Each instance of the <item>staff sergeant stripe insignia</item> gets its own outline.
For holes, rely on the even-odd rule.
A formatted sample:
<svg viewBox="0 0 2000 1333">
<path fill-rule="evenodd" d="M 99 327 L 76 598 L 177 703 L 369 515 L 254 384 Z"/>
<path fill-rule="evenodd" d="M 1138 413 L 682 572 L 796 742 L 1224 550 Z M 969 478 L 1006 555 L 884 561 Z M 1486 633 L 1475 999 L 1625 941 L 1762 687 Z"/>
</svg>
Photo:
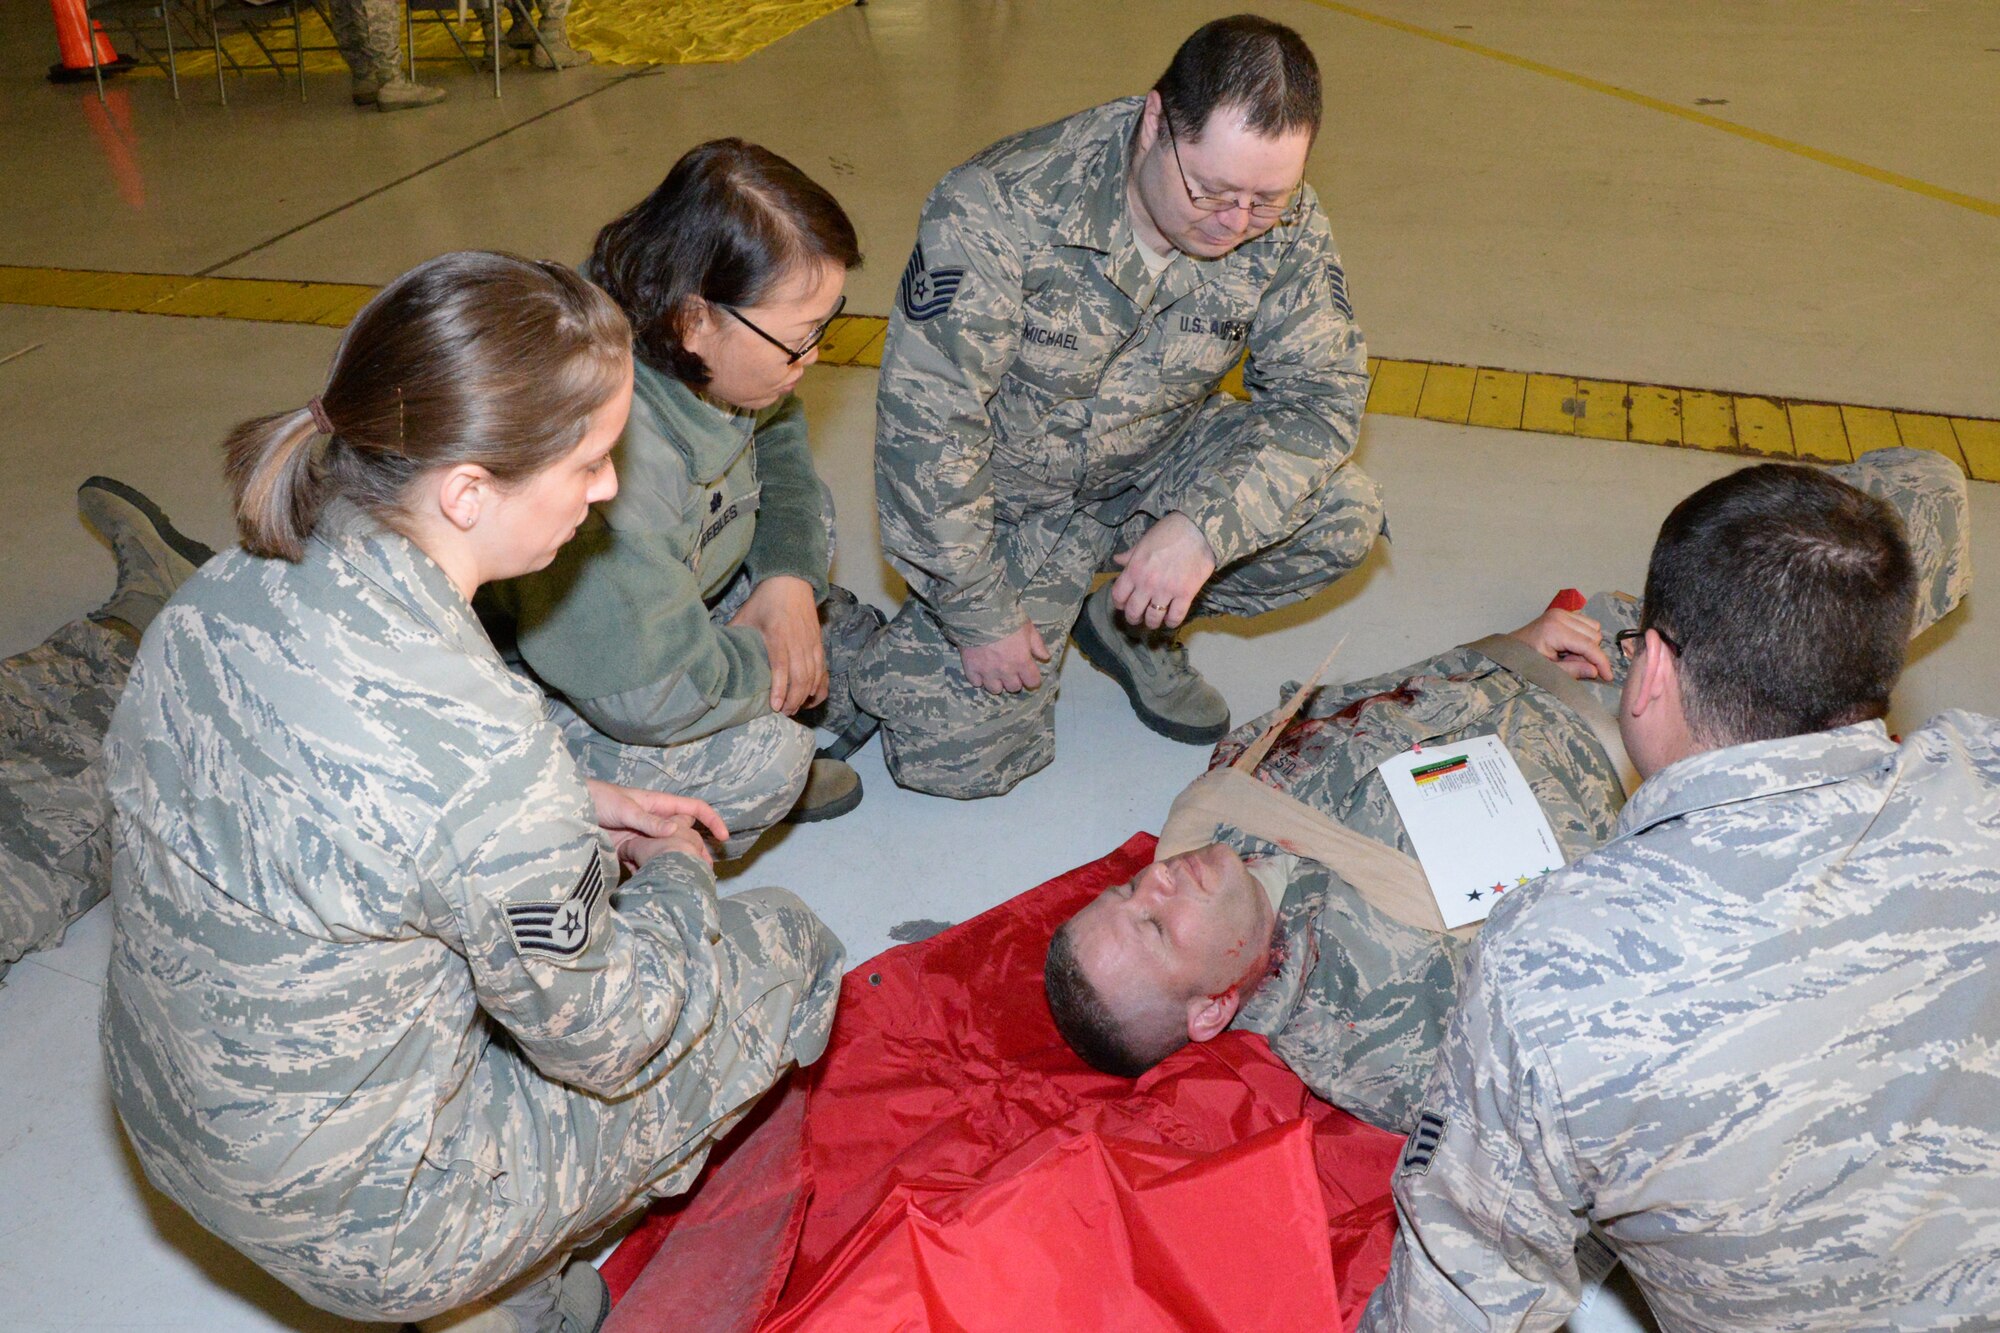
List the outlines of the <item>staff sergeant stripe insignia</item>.
<svg viewBox="0 0 2000 1333">
<path fill-rule="evenodd" d="M 963 280 L 965 268 L 958 266 L 927 269 L 921 242 L 915 248 L 901 279 L 899 290 L 899 301 L 906 318 L 915 322 L 926 321 L 942 313 L 951 305 Z"/>
<path fill-rule="evenodd" d="M 519 950 L 524 953 L 541 953 L 560 958 L 570 958 L 581 952 L 588 943 L 592 910 L 603 893 L 605 880 L 601 855 L 593 855 L 591 862 L 576 887 L 561 901 L 515 904 L 505 909 L 509 926 Z"/>
<path fill-rule="evenodd" d="M 1403 1174 L 1420 1175 L 1427 1173 L 1441 1140 L 1447 1122 L 1435 1113 L 1427 1111 L 1420 1115 L 1417 1126 L 1406 1142 L 1406 1149 L 1400 1164 Z"/>
</svg>

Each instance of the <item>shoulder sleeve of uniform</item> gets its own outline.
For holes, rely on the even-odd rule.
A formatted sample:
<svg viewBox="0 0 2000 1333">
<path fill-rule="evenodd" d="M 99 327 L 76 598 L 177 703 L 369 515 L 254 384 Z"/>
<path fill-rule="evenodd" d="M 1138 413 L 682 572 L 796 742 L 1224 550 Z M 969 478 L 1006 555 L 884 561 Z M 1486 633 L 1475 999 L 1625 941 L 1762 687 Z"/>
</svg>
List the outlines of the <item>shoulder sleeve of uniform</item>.
<svg viewBox="0 0 2000 1333">
<path fill-rule="evenodd" d="M 431 930 L 466 958 L 481 1007 L 508 1031 L 543 1075 L 610 1096 L 683 1027 L 704 1024 L 715 993 L 713 943 L 718 931 L 712 879 L 705 865 L 680 855 L 658 856 L 621 889 L 617 862 L 594 825 L 587 793 L 554 729 L 543 725 L 492 761 L 444 813 L 442 852 L 427 879 L 424 900 Z"/>
<path fill-rule="evenodd" d="M 1524 963 L 1510 940 L 1503 963 L 1484 935 L 1474 945 L 1459 1003 L 1449 1022 L 1435 1072 L 1395 1175 L 1394 1192 L 1400 1222 L 1388 1279 L 1370 1303 L 1365 1329 L 1554 1330 L 1562 1325 L 1581 1293 L 1574 1248 L 1587 1230 L 1588 1199 L 1578 1181 L 1552 1069 L 1539 1050 L 1516 1039 L 1509 989 Z"/>
<path fill-rule="evenodd" d="M 1349 301 L 1343 269 L 1325 216 L 1309 191 L 1301 218 L 1291 228 L 1252 324 L 1244 380 L 1250 400 L 1207 415 L 1196 428 L 1218 441 L 1212 455 L 1230 459 L 1229 465 L 1204 474 L 1185 495 L 1166 498 L 1204 530 L 1221 566 L 1282 537 L 1285 519 L 1304 498 L 1321 488 L 1354 449 L 1368 388 L 1367 353 Z M 1222 442 L 1237 443 L 1247 434 L 1255 440 L 1255 449 L 1222 449 Z"/>
<path fill-rule="evenodd" d="M 802 578 L 813 586 L 817 600 L 825 599 L 830 562 L 829 534 L 822 511 L 823 489 L 811 456 L 804 407 L 796 395 L 791 395 L 758 417 L 754 439 L 755 460 L 761 492 L 760 509 L 746 563 L 754 580 L 784 575 Z"/>
<path fill-rule="evenodd" d="M 920 598 L 937 613 L 949 635 L 962 646 L 996 641 L 1026 623 L 1017 591 L 1008 584 L 994 544 L 994 511 L 988 471 L 994 431 L 986 409 L 1019 347 L 1023 265 L 1019 227 L 986 168 L 967 165 L 947 176 L 926 202 L 917 241 L 901 279 L 887 337 L 878 395 L 877 494 L 884 552 Z"/>
<path fill-rule="evenodd" d="M 665 744 L 755 716 L 768 707 L 769 663 L 762 641 L 753 629 L 716 626 L 702 600 L 696 579 L 663 535 L 616 530 L 594 516 L 546 569 L 511 581 L 519 653 L 542 681 L 569 699 L 594 726 L 627 744 Z"/>
</svg>

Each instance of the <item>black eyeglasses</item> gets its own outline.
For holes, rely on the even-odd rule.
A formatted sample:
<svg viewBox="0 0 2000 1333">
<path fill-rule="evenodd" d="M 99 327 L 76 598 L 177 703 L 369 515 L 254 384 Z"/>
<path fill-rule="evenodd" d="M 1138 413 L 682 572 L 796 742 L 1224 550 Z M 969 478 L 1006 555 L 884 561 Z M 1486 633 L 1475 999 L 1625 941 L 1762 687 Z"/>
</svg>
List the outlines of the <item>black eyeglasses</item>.
<svg viewBox="0 0 2000 1333">
<path fill-rule="evenodd" d="M 1219 213 L 1241 208 L 1254 220 L 1267 223 L 1289 223 L 1295 219 L 1302 197 L 1302 184 L 1293 187 L 1285 202 L 1280 204 L 1246 203 L 1231 197 L 1199 194 L 1194 190 L 1178 154 L 1177 137 L 1163 109 L 1160 114 L 1160 122 L 1166 133 L 1179 175 L 1191 204 L 1202 212 Z"/>
<path fill-rule="evenodd" d="M 1639 646 L 1643 641 L 1648 628 L 1634 628 L 1620 631 L 1614 635 L 1614 643 L 1626 660 L 1630 661 L 1635 657 Z M 1677 657 L 1682 655 L 1681 645 L 1665 632 L 1655 627 L 1650 627 Z"/>
<path fill-rule="evenodd" d="M 839 319 L 845 307 L 846 299 L 844 295 L 838 300 L 833 312 L 809 334 L 803 344 L 794 349 L 761 328 L 733 307 L 718 303 L 719 307 L 736 320 L 768 343 L 786 353 L 786 365 L 794 364 L 812 352 L 822 341 L 835 321 Z"/>
</svg>

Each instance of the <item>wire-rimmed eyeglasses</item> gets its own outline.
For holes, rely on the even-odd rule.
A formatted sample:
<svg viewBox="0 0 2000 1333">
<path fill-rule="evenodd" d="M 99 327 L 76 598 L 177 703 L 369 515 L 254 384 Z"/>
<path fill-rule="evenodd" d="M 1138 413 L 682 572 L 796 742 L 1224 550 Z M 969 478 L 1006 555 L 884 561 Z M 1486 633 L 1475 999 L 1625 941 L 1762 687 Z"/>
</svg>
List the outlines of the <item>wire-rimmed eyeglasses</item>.
<svg viewBox="0 0 2000 1333">
<path fill-rule="evenodd" d="M 794 364 L 812 352 L 822 341 L 833 323 L 841 316 L 847 301 L 844 294 L 838 301 L 832 313 L 811 332 L 800 346 L 793 348 L 764 330 L 733 307 L 718 303 L 720 308 L 762 339 L 785 353 L 787 365 Z"/>
<path fill-rule="evenodd" d="M 1242 209 L 1255 221 L 1268 224 L 1289 223 L 1295 219 L 1302 199 L 1302 182 L 1294 187 L 1284 202 L 1278 204 L 1250 203 L 1231 197 L 1200 194 L 1195 191 L 1178 154 L 1177 137 L 1163 108 L 1160 114 L 1160 121 L 1166 133 L 1178 173 L 1191 204 L 1200 211 L 1214 213 Z"/>
</svg>

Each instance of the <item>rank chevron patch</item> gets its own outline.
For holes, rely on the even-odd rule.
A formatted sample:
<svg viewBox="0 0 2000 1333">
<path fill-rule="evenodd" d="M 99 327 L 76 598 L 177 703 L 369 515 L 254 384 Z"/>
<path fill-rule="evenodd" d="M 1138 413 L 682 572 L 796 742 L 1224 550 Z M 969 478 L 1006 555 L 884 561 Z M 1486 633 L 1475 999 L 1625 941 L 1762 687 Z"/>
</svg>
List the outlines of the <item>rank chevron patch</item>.
<svg viewBox="0 0 2000 1333">
<path fill-rule="evenodd" d="M 1447 1123 L 1443 1117 L 1431 1111 L 1425 1111 L 1420 1115 L 1416 1130 L 1407 1138 L 1405 1152 L 1399 1164 L 1404 1175 L 1419 1175 L 1427 1173 L 1440 1143 Z"/>
<path fill-rule="evenodd" d="M 574 957 L 587 946 L 590 934 L 592 911 L 604 891 L 605 881 L 601 855 L 595 855 L 575 888 L 562 900 L 551 902 L 535 902 L 510 905 L 505 909 L 509 927 L 518 949 L 524 953 L 540 953 L 560 958 Z"/>
<path fill-rule="evenodd" d="M 965 270 L 962 266 L 927 268 L 921 241 L 915 248 L 901 279 L 898 299 L 904 314 L 911 321 L 924 322 L 942 313 L 952 304 L 963 281 Z"/>
</svg>

